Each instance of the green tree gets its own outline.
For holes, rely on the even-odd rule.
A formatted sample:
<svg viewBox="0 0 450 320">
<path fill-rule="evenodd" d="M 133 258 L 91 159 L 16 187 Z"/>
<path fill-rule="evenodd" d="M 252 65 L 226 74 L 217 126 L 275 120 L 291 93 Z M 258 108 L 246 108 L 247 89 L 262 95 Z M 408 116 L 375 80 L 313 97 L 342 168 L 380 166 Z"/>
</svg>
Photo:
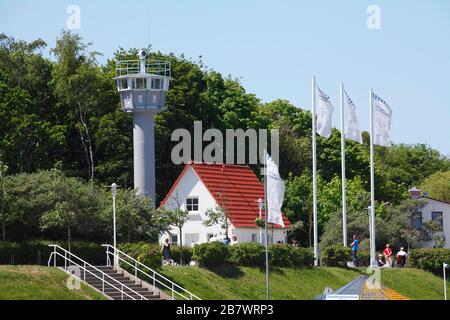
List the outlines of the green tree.
<svg viewBox="0 0 450 320">
<path fill-rule="evenodd" d="M 54 200 L 54 206 L 49 210 L 43 213 L 40 219 L 40 227 L 42 230 L 53 229 L 62 229 L 67 231 L 67 236 L 69 252 L 71 248 L 71 241 L 75 230 L 86 236 L 99 229 L 94 227 L 100 223 L 104 226 L 103 219 L 95 212 L 101 212 L 101 205 L 98 203 L 94 186 L 84 184 L 80 181 L 74 178 L 67 178 L 60 173 L 52 183 L 51 187 L 48 191 Z"/>
<path fill-rule="evenodd" d="M 159 234 L 162 230 L 167 230 L 167 221 L 160 218 L 158 211 L 154 208 L 151 199 L 145 196 L 136 194 L 135 190 L 131 189 L 118 189 L 116 199 L 117 229 L 117 235 L 119 240 L 128 242 L 139 241 L 157 241 Z M 107 216 L 111 217 L 112 222 L 112 200 L 108 200 L 108 206 L 106 206 Z"/>
<path fill-rule="evenodd" d="M 174 227 L 178 228 L 179 232 L 180 246 L 180 264 L 183 264 L 183 230 L 184 226 L 190 219 L 188 210 L 182 210 L 182 202 L 177 192 L 170 200 L 175 209 L 169 210 L 171 209 L 162 209 L 162 213 L 167 224 Z"/>
<path fill-rule="evenodd" d="M 220 225 L 221 228 L 225 230 L 227 236 L 231 223 L 228 217 L 228 211 L 227 209 L 229 201 L 225 193 L 218 193 L 217 195 L 219 200 L 222 205 L 217 204 L 214 208 L 210 208 L 206 210 L 205 214 L 206 218 L 202 223 L 206 226 L 211 226 Z"/>
<path fill-rule="evenodd" d="M 420 186 L 421 190 L 428 193 L 430 197 L 438 200 L 450 202 L 450 171 L 444 172 L 440 171 L 433 174 L 426 178 Z"/>
</svg>

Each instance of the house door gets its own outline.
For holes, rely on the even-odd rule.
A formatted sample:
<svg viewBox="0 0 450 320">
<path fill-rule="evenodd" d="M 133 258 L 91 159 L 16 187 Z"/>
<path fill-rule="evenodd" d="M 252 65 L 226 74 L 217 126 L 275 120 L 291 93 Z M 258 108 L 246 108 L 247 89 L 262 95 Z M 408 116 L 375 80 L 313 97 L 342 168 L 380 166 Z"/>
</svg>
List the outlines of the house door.
<svg viewBox="0 0 450 320">
<path fill-rule="evenodd" d="M 185 236 L 185 243 L 187 246 L 191 246 L 191 247 L 195 244 L 199 242 L 199 234 L 197 233 L 186 233 Z"/>
</svg>

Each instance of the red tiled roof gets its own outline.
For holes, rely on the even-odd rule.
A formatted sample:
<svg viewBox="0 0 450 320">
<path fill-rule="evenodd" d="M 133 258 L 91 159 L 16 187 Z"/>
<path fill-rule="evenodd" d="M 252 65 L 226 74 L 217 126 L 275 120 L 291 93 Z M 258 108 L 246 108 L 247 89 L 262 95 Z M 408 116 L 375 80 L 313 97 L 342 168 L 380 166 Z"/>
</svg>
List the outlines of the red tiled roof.
<svg viewBox="0 0 450 320">
<path fill-rule="evenodd" d="M 185 167 L 180 175 L 162 202 L 160 206 L 164 205 L 168 198 L 174 190 L 189 166 L 193 169 L 220 206 L 226 210 L 230 221 L 235 227 L 242 228 L 248 227 L 255 228 L 255 219 L 259 217 L 259 212 L 258 205 L 256 201 L 259 198 L 264 198 L 264 188 L 260 181 L 249 166 L 221 164 L 216 164 L 198 163 L 190 162 Z M 286 228 L 290 223 L 283 213 L 283 220 Z"/>
</svg>

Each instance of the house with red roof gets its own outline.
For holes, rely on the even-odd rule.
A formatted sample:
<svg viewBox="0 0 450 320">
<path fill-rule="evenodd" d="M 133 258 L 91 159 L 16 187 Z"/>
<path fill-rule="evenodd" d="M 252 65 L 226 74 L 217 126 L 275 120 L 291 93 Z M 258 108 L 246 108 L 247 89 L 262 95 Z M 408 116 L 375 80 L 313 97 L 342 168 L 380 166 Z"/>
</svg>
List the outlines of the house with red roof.
<svg viewBox="0 0 450 320">
<path fill-rule="evenodd" d="M 218 205 L 226 212 L 230 225 L 228 236 L 236 235 L 239 242 L 261 242 L 260 235 L 260 229 L 254 222 L 259 217 L 258 198 L 264 199 L 264 186 L 249 166 L 222 164 L 216 164 L 189 162 L 185 167 L 159 206 L 169 209 L 175 209 L 180 208 L 189 212 L 189 220 L 184 226 L 182 236 L 177 228 L 172 228 L 169 234 L 162 235 L 161 242 L 168 237 L 172 243 L 178 244 L 181 236 L 184 245 L 190 246 L 195 244 L 208 242 L 212 238 L 222 238 L 225 232 L 220 225 L 206 226 L 202 223 L 207 219 L 205 212 L 209 209 L 215 209 Z M 284 228 L 270 225 L 268 235 L 269 243 L 285 242 L 287 229 L 290 223 L 283 213 Z M 264 210 L 262 214 L 264 219 Z"/>
</svg>

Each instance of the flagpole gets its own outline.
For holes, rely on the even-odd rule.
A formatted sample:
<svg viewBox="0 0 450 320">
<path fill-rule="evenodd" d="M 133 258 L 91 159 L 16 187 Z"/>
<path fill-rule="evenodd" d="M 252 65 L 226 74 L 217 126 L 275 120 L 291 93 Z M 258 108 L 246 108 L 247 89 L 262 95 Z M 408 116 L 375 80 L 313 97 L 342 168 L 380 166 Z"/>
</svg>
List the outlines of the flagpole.
<svg viewBox="0 0 450 320">
<path fill-rule="evenodd" d="M 345 157 L 345 140 L 344 125 L 345 121 L 344 116 L 345 118 L 344 103 L 344 85 L 342 82 L 340 85 L 340 93 L 341 115 L 341 155 L 342 187 L 342 213 L 343 235 L 343 244 L 346 248 L 347 244 L 347 216 L 346 195 L 346 180 Z"/>
<path fill-rule="evenodd" d="M 370 90 L 370 168 L 371 190 L 371 204 L 370 208 L 371 210 L 370 215 L 371 219 L 370 232 L 371 233 L 370 237 L 371 251 L 370 250 L 371 266 L 376 268 L 376 251 L 375 222 L 376 224 L 375 215 L 375 187 L 374 164 L 374 141 L 373 106 L 373 90 Z"/>
<path fill-rule="evenodd" d="M 265 222 L 265 257 L 266 261 L 265 265 L 266 269 L 266 295 L 268 302 L 270 299 L 270 289 L 269 268 L 268 246 L 268 226 L 267 228 L 268 222 L 267 223 L 268 217 L 267 210 L 268 210 L 267 203 L 268 205 L 267 198 L 267 165 L 266 161 L 267 157 L 267 152 L 268 151 L 264 150 L 264 194 Z"/>
<path fill-rule="evenodd" d="M 312 145 L 313 177 L 313 218 L 314 240 L 314 265 L 317 267 L 319 264 L 318 238 L 317 213 L 317 175 L 316 170 L 317 172 L 316 163 L 316 96 L 315 92 L 316 88 L 316 80 L 314 76 L 312 79 Z"/>
</svg>

